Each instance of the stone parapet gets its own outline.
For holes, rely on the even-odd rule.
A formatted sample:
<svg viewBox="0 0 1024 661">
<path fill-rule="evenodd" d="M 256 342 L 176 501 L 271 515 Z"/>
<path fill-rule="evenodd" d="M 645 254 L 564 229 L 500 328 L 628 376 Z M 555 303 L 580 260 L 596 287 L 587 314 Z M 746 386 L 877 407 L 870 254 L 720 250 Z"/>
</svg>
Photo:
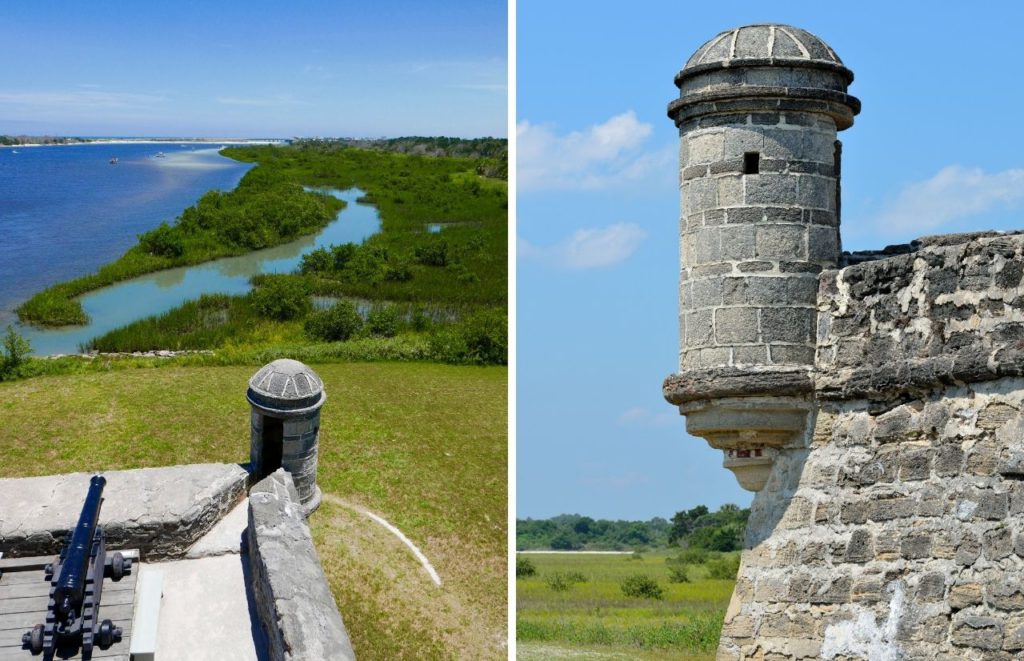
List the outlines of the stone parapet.
<svg viewBox="0 0 1024 661">
<path fill-rule="evenodd" d="M 1020 289 L 1024 272 L 1024 235 L 975 234 L 921 239 L 918 250 L 821 274 L 818 304 L 818 343 L 815 380 L 817 396 L 822 399 L 887 399 L 924 394 L 933 388 L 1024 375 L 1024 290 Z"/>
<path fill-rule="evenodd" d="M 107 480 L 99 522 L 104 528 L 108 549 L 137 548 L 144 560 L 183 557 L 187 550 L 244 497 L 249 472 L 236 464 L 197 464 L 191 465 L 103 472 Z M 92 475 L 86 472 L 41 477 L 0 479 L 0 551 L 9 557 L 57 554 L 67 533 L 76 525 Z"/>
<path fill-rule="evenodd" d="M 258 614 L 269 640 L 271 657 L 275 661 L 296 661 L 310 659 L 354 660 L 355 656 L 344 625 L 322 569 L 305 520 L 306 512 L 289 473 L 279 469 L 252 487 L 249 496 L 249 520 L 247 540 Z"/>
</svg>

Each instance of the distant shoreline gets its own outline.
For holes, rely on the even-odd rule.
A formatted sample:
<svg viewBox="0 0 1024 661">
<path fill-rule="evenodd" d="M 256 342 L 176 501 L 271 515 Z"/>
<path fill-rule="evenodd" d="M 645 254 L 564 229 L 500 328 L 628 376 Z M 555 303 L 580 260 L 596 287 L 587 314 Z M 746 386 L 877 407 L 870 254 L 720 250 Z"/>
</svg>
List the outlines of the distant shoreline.
<svg viewBox="0 0 1024 661">
<path fill-rule="evenodd" d="M 242 139 L 236 138 L 232 139 L 184 138 L 177 139 L 167 138 L 98 138 L 94 139 L 81 139 L 74 142 L 58 143 L 28 143 L 12 145 L 0 145 L 0 149 L 13 149 L 35 147 L 61 147 L 100 144 L 183 144 L 242 145 L 286 144 L 286 139 Z"/>
</svg>

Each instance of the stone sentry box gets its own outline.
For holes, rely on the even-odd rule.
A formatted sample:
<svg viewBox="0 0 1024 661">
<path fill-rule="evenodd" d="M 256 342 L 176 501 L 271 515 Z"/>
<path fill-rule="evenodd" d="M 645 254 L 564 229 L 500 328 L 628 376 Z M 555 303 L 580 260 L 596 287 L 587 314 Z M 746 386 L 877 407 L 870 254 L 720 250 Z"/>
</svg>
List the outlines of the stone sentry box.
<svg viewBox="0 0 1024 661">
<path fill-rule="evenodd" d="M 802 442 L 815 357 L 818 273 L 836 266 L 839 257 L 840 153 L 837 131 L 850 127 L 861 103 L 845 92 L 854 75 L 822 40 L 798 28 L 782 25 L 751 25 L 723 32 L 700 47 L 674 79 L 680 93 L 667 110 L 680 131 L 681 243 L 680 304 L 680 372 L 666 380 L 665 396 L 687 416 L 687 430 L 726 452 L 725 464 L 749 491 L 763 488 L 778 449 Z"/>
<path fill-rule="evenodd" d="M 247 398 L 251 406 L 251 476 L 254 484 L 281 468 L 290 473 L 307 515 L 320 505 L 321 492 L 316 483 L 320 421 L 320 410 L 326 399 L 322 380 L 312 369 L 297 360 L 278 359 L 263 367 L 250 379 Z"/>
</svg>

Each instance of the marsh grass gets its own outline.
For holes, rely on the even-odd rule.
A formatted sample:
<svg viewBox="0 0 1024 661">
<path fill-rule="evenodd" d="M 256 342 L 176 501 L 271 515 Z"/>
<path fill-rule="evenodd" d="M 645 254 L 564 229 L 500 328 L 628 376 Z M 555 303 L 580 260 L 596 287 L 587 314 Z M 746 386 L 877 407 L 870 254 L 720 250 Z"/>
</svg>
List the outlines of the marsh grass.
<svg viewBox="0 0 1024 661">
<path fill-rule="evenodd" d="M 686 565 L 690 583 L 672 583 L 667 553 L 652 553 L 637 559 L 630 555 L 534 554 L 527 555 L 536 567 L 535 576 L 517 579 L 517 641 L 551 643 L 566 646 L 603 646 L 613 649 L 657 650 L 672 654 L 708 654 L 716 649 L 726 608 L 735 581 L 709 578 L 707 569 L 700 565 Z M 663 599 L 640 599 L 624 596 L 621 583 L 636 574 L 644 574 L 656 580 L 663 593 Z M 547 583 L 549 576 L 577 572 L 587 580 L 573 585 L 570 590 L 553 591 Z"/>
<path fill-rule="evenodd" d="M 507 467 L 507 369 L 417 364 L 313 364 L 329 396 L 322 412 L 318 483 L 323 491 L 385 516 L 422 549 L 444 580 L 444 592 L 438 593 L 428 581 L 416 604 L 449 608 L 460 617 L 444 622 L 465 632 L 457 636 L 460 658 L 497 658 L 507 619 Z M 162 369 L 121 369 L 0 383 L 0 416 L 5 431 L 0 440 L 5 477 L 207 462 L 243 462 L 249 459 L 249 407 L 243 395 L 253 366 L 209 367 L 170 365 Z M 440 655 L 449 642 L 446 632 L 417 620 L 422 611 L 405 608 L 406 601 L 389 591 L 402 589 L 384 572 L 369 573 L 365 586 L 353 567 L 376 566 L 371 556 L 350 547 L 329 503 L 311 519 L 318 551 L 360 659 L 420 658 Z M 377 594 L 372 603 L 359 600 L 363 589 Z"/>
</svg>

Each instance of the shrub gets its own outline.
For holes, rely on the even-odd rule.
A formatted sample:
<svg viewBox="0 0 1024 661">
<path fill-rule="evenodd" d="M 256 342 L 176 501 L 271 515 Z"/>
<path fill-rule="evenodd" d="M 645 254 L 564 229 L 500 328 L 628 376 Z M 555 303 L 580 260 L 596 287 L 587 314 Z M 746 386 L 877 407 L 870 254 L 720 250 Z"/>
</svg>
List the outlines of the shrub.
<svg viewBox="0 0 1024 661">
<path fill-rule="evenodd" d="M 343 341 L 349 339 L 361 329 L 363 322 L 354 305 L 351 301 L 343 300 L 329 308 L 313 312 L 306 321 L 304 328 L 307 335 L 312 339 L 326 341 Z"/>
<path fill-rule="evenodd" d="M 397 309 L 392 306 L 374 306 L 369 313 L 366 320 L 366 328 L 370 334 L 383 337 L 392 337 L 397 334 L 399 323 L 399 317 Z"/>
<path fill-rule="evenodd" d="M 708 551 L 698 548 L 685 548 L 675 558 L 684 564 L 697 565 L 701 565 L 707 562 L 710 557 Z"/>
<path fill-rule="evenodd" d="M 578 571 L 571 571 L 569 572 L 558 572 L 548 575 L 546 581 L 549 587 L 554 591 L 565 591 L 569 589 L 574 585 L 580 583 L 586 583 L 588 578 Z"/>
<path fill-rule="evenodd" d="M 621 582 L 620 587 L 623 594 L 628 597 L 660 599 L 664 598 L 662 589 L 655 580 L 644 574 L 636 574 L 626 578 Z"/>
<path fill-rule="evenodd" d="M 685 583 L 690 581 L 685 563 L 679 556 L 666 558 L 666 564 L 668 568 L 670 576 L 670 582 L 677 583 Z"/>
<path fill-rule="evenodd" d="M 550 589 L 556 592 L 568 591 L 572 586 L 571 582 L 568 581 L 562 573 L 554 573 L 547 577 L 546 582 Z"/>
<path fill-rule="evenodd" d="M 449 260 L 449 247 L 447 241 L 442 239 L 430 244 L 416 247 L 414 252 L 416 261 L 421 264 L 431 266 L 443 267 L 447 265 Z"/>
<path fill-rule="evenodd" d="M 314 272 L 326 272 L 332 270 L 334 262 L 330 252 L 324 248 L 319 248 L 308 253 L 302 256 L 300 264 L 300 271 L 304 274 Z"/>
<path fill-rule="evenodd" d="M 531 559 L 523 557 L 518 557 L 516 563 L 516 578 L 526 578 L 534 576 L 536 573 L 536 568 Z"/>
<path fill-rule="evenodd" d="M 716 579 L 735 579 L 739 568 L 740 560 L 738 555 L 729 555 L 718 559 L 707 562 L 708 574 L 709 578 Z"/>
<path fill-rule="evenodd" d="M 139 242 L 144 251 L 153 255 L 175 258 L 181 256 L 185 249 L 180 231 L 164 222 L 154 229 L 138 236 Z"/>
<path fill-rule="evenodd" d="M 2 343 L 2 352 L 0 352 L 0 381 L 15 377 L 31 351 L 30 343 L 14 330 L 13 325 L 8 325 Z"/>
<path fill-rule="evenodd" d="M 312 307 L 308 291 L 304 281 L 296 277 L 288 276 L 270 276 L 260 279 L 260 285 L 251 292 L 250 296 L 254 309 L 263 317 L 282 321 L 298 318 L 308 313 Z"/>
</svg>

